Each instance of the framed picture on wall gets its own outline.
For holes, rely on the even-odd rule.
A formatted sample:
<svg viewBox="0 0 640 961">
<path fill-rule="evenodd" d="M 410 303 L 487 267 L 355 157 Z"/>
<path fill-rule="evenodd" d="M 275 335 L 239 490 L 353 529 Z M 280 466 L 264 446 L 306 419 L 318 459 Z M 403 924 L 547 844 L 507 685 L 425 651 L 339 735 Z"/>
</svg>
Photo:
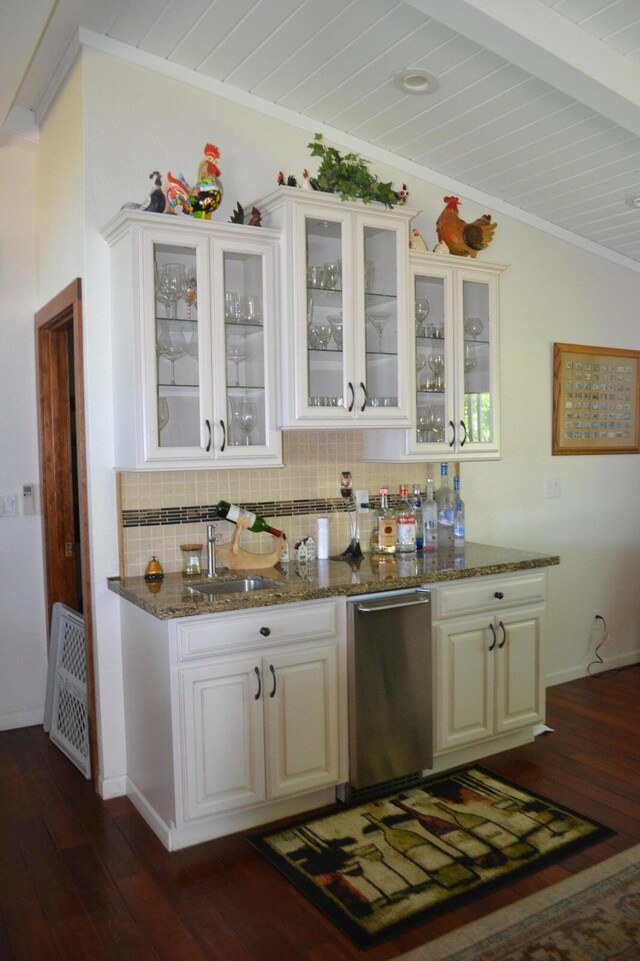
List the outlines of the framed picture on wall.
<svg viewBox="0 0 640 961">
<path fill-rule="evenodd" d="M 555 343 L 553 361 L 553 405 L 552 450 L 553 455 L 588 454 L 638 453 L 640 449 L 639 403 L 640 397 L 640 351 Z"/>
</svg>

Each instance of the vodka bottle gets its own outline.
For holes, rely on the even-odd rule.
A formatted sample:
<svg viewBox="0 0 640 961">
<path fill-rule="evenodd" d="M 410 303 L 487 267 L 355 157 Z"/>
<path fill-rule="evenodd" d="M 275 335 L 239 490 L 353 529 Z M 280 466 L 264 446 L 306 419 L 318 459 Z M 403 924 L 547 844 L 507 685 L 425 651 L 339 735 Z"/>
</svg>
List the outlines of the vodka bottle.
<svg viewBox="0 0 640 961">
<path fill-rule="evenodd" d="M 410 499 L 410 503 L 416 517 L 416 550 L 422 550 L 424 542 L 423 531 L 423 520 L 422 501 L 420 493 L 420 489 L 418 484 L 413 484 L 412 495 Z"/>
<path fill-rule="evenodd" d="M 215 517 L 236 523 L 241 515 L 246 518 L 249 530 L 255 533 L 260 532 L 267 532 L 276 537 L 283 536 L 283 532 L 270 526 L 264 518 L 242 508 L 237 505 L 229 503 L 225 501 L 220 501 L 214 506 Z"/>
<path fill-rule="evenodd" d="M 452 548 L 454 544 L 454 515 L 455 505 L 453 492 L 448 485 L 448 467 L 446 463 L 441 463 L 441 484 L 434 494 L 438 512 L 438 548 Z"/>
<path fill-rule="evenodd" d="M 400 500 L 396 514 L 396 550 L 400 553 L 415 553 L 416 549 L 416 516 L 408 499 L 408 487 L 405 485 L 400 485 L 399 491 L 400 495 Z"/>
<path fill-rule="evenodd" d="M 465 540 L 465 516 L 464 503 L 460 496 L 460 478 L 456 475 L 454 478 L 454 497 L 455 501 L 454 514 L 454 546 L 456 550 L 460 550 L 464 548 Z"/>
<path fill-rule="evenodd" d="M 396 548 L 396 521 L 393 512 L 389 509 L 387 497 L 388 497 L 388 488 L 380 488 L 380 508 L 374 523 L 370 544 L 372 553 L 377 554 L 395 554 Z"/>
<path fill-rule="evenodd" d="M 423 551 L 430 553 L 436 552 L 437 547 L 437 506 L 433 496 L 433 482 L 431 478 L 427 478 L 427 482 L 425 501 L 423 505 Z"/>
</svg>

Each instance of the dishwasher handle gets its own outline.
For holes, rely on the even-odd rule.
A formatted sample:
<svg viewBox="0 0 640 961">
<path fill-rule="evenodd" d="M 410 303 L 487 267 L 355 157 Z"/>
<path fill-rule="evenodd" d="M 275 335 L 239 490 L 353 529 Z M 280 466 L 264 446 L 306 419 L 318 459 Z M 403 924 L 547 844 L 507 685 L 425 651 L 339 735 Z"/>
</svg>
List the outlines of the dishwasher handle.
<svg viewBox="0 0 640 961">
<path fill-rule="evenodd" d="M 376 602 L 372 604 L 359 603 L 355 606 L 360 613 L 373 613 L 379 611 L 419 605 L 428 605 L 430 602 L 430 597 L 425 594 L 412 594 L 398 599 L 394 602 L 384 603 Z"/>
</svg>

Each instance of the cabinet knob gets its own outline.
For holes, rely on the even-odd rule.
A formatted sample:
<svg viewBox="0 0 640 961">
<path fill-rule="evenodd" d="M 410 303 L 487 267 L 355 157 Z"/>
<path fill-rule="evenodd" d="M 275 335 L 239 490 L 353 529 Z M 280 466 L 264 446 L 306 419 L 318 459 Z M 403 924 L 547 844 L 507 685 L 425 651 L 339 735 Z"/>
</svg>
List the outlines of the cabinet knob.
<svg viewBox="0 0 640 961">
<path fill-rule="evenodd" d="M 504 593 L 500 591 L 496 591 L 493 596 L 497 599 L 501 599 L 500 600 L 504 598 Z"/>
<path fill-rule="evenodd" d="M 262 636 L 266 637 L 270 636 L 271 630 L 270 628 L 266 627 L 261 627 L 259 631 L 259 632 Z"/>
</svg>

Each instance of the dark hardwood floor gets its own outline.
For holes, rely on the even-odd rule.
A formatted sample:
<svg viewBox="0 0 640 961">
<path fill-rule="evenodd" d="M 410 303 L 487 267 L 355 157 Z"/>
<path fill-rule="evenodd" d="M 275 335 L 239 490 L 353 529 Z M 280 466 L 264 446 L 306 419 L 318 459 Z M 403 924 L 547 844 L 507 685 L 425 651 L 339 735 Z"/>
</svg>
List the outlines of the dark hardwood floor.
<svg viewBox="0 0 640 961">
<path fill-rule="evenodd" d="M 561 879 L 640 841 L 640 664 L 625 669 L 549 689 L 547 722 L 556 732 L 538 737 L 533 744 L 497 755 L 483 762 L 488 768 L 601 821 L 619 832 L 612 838 L 365 953 L 354 947 L 238 834 L 169 854 L 125 798 L 102 802 L 67 759 L 54 748 L 39 727 L 0 732 L 0 961 L 277 961 L 383 961 Z"/>
</svg>

